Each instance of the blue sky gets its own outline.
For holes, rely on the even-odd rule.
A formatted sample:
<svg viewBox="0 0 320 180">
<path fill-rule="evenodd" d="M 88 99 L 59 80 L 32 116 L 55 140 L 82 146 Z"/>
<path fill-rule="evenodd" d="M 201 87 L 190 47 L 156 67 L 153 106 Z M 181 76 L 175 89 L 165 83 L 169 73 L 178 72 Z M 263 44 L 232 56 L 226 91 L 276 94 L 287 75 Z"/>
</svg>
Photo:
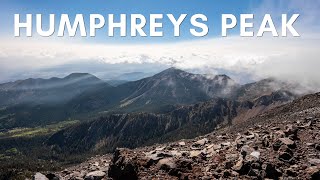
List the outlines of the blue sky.
<svg viewBox="0 0 320 180">
<path fill-rule="evenodd" d="M 97 31 L 97 37 L 87 39 L 93 42 L 114 42 L 118 43 L 125 42 L 155 42 L 174 41 L 194 39 L 200 39 L 191 35 L 189 32 L 191 26 L 189 22 L 188 22 L 191 15 L 199 13 L 204 14 L 208 17 L 209 34 L 208 34 L 207 38 L 214 37 L 220 35 L 221 23 L 221 14 L 231 13 L 237 16 L 242 13 L 253 13 L 260 6 L 263 1 L 259 0 L 187 0 L 132 0 L 93 0 L 89 1 L 85 0 L 70 0 L 61 2 L 49 0 L 30 0 L 26 1 L 16 0 L 2 0 L 0 8 L 1 22 L 0 20 L 1 30 L 0 29 L 1 36 L 13 36 L 13 14 L 18 13 L 22 15 L 29 13 L 35 14 L 39 13 L 46 15 L 53 13 L 59 15 L 65 13 L 69 14 L 71 18 L 74 14 L 82 14 L 87 15 L 95 13 L 100 14 L 113 14 L 118 15 L 122 13 L 129 14 L 139 13 L 144 15 L 147 17 L 151 14 L 157 13 L 166 14 L 168 13 L 173 14 L 177 17 L 181 14 L 185 13 L 189 15 L 182 25 L 181 28 L 181 37 L 173 37 L 173 27 L 167 18 L 164 18 L 163 23 L 164 36 L 159 38 L 150 38 L 146 37 L 142 38 L 137 37 L 135 38 L 117 38 L 119 37 L 108 38 L 103 30 Z M 148 31 L 147 25 L 146 27 L 145 31 Z"/>
<path fill-rule="evenodd" d="M 35 14 L 39 13 L 44 15 L 47 21 L 49 14 L 57 14 L 57 19 L 61 13 L 70 14 L 71 21 L 75 14 L 84 14 L 87 21 L 90 14 L 100 14 L 104 15 L 111 14 L 115 14 L 116 19 L 122 12 L 128 15 L 136 13 L 142 14 L 148 19 L 148 15 L 157 13 L 164 14 L 170 13 L 177 17 L 181 14 L 189 14 L 181 26 L 181 37 L 173 37 L 173 26 L 166 16 L 162 21 L 164 37 L 135 37 L 119 38 L 119 34 L 116 29 L 116 36 L 111 38 L 106 37 L 107 29 L 97 30 L 97 38 L 80 39 L 90 42 L 115 43 L 143 43 L 174 42 L 184 40 L 199 39 L 203 39 L 215 37 L 219 37 L 221 33 L 221 14 L 235 14 L 238 18 L 240 14 L 251 13 L 255 14 L 255 28 L 259 27 L 263 14 L 270 13 L 273 17 L 274 23 L 279 25 L 281 14 L 285 13 L 289 15 L 293 13 L 300 13 L 299 21 L 295 24 L 302 24 L 301 27 L 305 26 L 303 22 L 312 21 L 312 23 L 316 23 L 319 28 L 320 22 L 312 19 L 313 13 L 319 5 L 320 1 L 316 0 L 311 2 L 307 0 L 224 0 L 132 0 L 71 0 L 65 1 L 39 0 L 30 0 L 26 1 L 20 0 L 1 0 L 0 5 L 0 37 L 13 37 L 14 14 L 21 14 L 23 16 L 28 13 Z M 191 15 L 199 13 L 208 16 L 209 34 L 205 37 L 195 37 L 190 34 L 189 30 L 192 26 L 189 22 Z M 234 30 L 229 32 L 232 35 L 238 35 L 238 25 Z M 44 28 L 48 27 L 48 21 L 43 23 Z M 148 23 L 144 30 L 148 33 Z M 129 29 L 129 16 L 127 22 Z M 314 31 L 312 27 L 307 27 Z"/>
</svg>

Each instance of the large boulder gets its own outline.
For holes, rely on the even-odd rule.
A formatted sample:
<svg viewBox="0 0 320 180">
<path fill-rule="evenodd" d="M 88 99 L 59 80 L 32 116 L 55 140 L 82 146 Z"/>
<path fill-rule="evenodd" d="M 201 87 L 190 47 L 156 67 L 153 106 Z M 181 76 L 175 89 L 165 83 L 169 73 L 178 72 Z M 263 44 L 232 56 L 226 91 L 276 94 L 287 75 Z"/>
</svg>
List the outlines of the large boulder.
<svg viewBox="0 0 320 180">
<path fill-rule="evenodd" d="M 49 180 L 46 176 L 41 173 L 38 172 L 33 176 L 33 180 Z"/>
<path fill-rule="evenodd" d="M 136 160 L 137 159 L 135 154 L 130 150 L 128 149 L 118 148 L 114 153 L 113 159 L 108 172 L 108 176 L 114 179 L 115 180 L 120 180 L 124 179 L 129 180 L 137 180 L 138 178 L 137 172 L 138 170 L 138 166 Z"/>
<path fill-rule="evenodd" d="M 89 173 L 85 176 L 85 180 L 100 180 L 106 176 L 106 173 L 102 171 L 94 171 Z"/>
</svg>

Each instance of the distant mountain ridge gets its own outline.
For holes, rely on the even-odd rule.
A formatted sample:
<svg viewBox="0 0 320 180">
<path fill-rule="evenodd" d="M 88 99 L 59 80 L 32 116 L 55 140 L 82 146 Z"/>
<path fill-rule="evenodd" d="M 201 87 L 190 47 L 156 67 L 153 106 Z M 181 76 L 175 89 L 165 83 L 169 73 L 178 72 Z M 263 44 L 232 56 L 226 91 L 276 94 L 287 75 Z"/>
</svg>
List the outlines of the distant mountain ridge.
<svg viewBox="0 0 320 180">
<path fill-rule="evenodd" d="M 76 96 L 84 92 L 101 86 L 105 86 L 109 87 L 110 85 L 104 82 L 98 78 L 90 74 L 84 73 L 74 73 L 62 78 L 58 78 L 54 77 L 49 79 L 40 79 L 42 78 L 35 79 L 31 78 L 24 80 L 18 80 L 18 81 L 0 84 L 0 106 L 8 106 L 20 104 L 39 104 L 44 103 L 48 104 L 55 103 L 64 103 Z"/>
<path fill-rule="evenodd" d="M 43 89 L 58 88 L 62 86 L 73 85 L 77 85 L 75 84 L 82 85 L 92 85 L 102 83 L 102 80 L 101 80 L 95 76 L 88 73 L 73 73 L 69 75 L 63 78 L 61 78 L 53 77 L 49 79 L 35 78 L 37 79 L 31 78 L 23 80 L 19 80 L 2 84 L 0 84 L 0 90 L 32 90 Z"/>
<path fill-rule="evenodd" d="M 135 81 L 154 75 L 154 73 L 150 73 L 138 72 L 126 72 L 128 73 L 124 73 L 120 75 L 113 77 L 112 77 L 108 80 L 113 80 L 130 81 Z"/>
<path fill-rule="evenodd" d="M 226 75 L 218 75 L 211 77 L 203 75 L 190 73 L 174 68 L 170 68 L 152 76 L 136 81 L 128 82 L 114 87 L 92 75 L 84 73 L 74 73 L 62 78 L 40 79 L 29 79 L 0 85 L 0 104 L 3 108 L 0 109 L 0 113 L 2 120 L 0 124 L 0 128 L 9 128 L 25 126 L 32 126 L 61 121 L 69 118 L 86 119 L 89 117 L 97 117 L 113 113 L 142 112 L 146 112 L 163 113 L 170 112 L 178 106 L 185 105 L 189 105 L 201 102 L 209 101 L 210 99 L 223 98 L 240 101 L 250 101 L 263 95 L 267 95 L 273 92 L 272 83 L 262 83 L 266 80 L 246 85 L 239 85 Z"/>
</svg>

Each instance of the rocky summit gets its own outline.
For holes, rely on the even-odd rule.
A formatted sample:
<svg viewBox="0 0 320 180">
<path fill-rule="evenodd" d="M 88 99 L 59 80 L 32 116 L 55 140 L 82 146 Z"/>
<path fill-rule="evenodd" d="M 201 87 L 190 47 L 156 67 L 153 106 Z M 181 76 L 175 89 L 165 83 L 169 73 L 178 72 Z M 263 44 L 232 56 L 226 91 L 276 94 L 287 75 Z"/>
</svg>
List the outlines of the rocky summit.
<svg viewBox="0 0 320 180">
<path fill-rule="evenodd" d="M 48 173 L 37 173 L 34 177 L 35 179 L 44 178 L 45 174 L 47 179 L 162 179 L 307 179 L 316 180 L 320 179 L 320 93 L 305 96 L 285 105 L 283 105 L 236 125 L 217 129 L 212 133 L 193 139 L 183 139 L 175 142 L 144 147 L 135 149 L 117 148 L 113 154 L 94 157 L 79 165 L 68 168 L 60 172 Z"/>
</svg>

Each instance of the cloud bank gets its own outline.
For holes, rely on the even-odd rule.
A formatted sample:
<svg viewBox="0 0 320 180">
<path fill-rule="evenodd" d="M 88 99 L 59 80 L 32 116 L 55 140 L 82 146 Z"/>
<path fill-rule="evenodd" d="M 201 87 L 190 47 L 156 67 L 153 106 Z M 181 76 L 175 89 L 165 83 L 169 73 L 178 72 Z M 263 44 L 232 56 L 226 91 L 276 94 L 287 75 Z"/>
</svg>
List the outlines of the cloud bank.
<svg viewBox="0 0 320 180">
<path fill-rule="evenodd" d="M 259 38 L 243 38 L 239 37 L 217 38 L 179 42 L 175 43 L 123 45 L 111 44 L 97 44 L 89 43 L 84 40 L 57 39 L 35 38 L 2 38 L 0 46 L 0 81 L 13 80 L 19 78 L 50 76 L 61 76 L 72 71 L 86 71 L 104 77 L 117 73 L 119 74 L 128 72 L 141 71 L 157 72 L 171 66 L 194 72 L 210 74 L 225 73 L 240 82 L 247 82 L 269 77 L 274 77 L 283 80 L 297 82 L 310 89 L 320 92 L 320 73 L 319 69 L 320 65 L 319 56 L 320 24 L 318 20 L 320 4 L 320 0 L 310 1 L 272 1 L 266 0 L 253 11 L 259 20 L 259 14 L 271 13 L 275 15 L 285 13 L 300 13 L 300 18 L 296 25 L 301 37 L 273 38 L 269 37 Z M 112 71 L 110 67 L 117 70 Z"/>
<path fill-rule="evenodd" d="M 161 64 L 165 67 L 173 66 L 179 68 L 192 71 L 196 71 L 200 73 L 218 73 L 223 72 L 237 74 L 249 74 L 255 79 L 257 79 L 271 76 L 279 78 L 299 81 L 306 80 L 312 81 L 315 84 L 320 84 L 318 77 L 320 73 L 316 67 L 320 67 L 320 63 L 319 58 L 320 54 L 319 36 L 312 37 L 288 38 L 242 38 L 238 37 L 220 38 L 164 44 L 132 45 L 112 45 L 62 42 L 56 41 L 52 42 L 34 41 L 27 41 L 18 39 L 4 41 L 0 46 L 0 57 L 1 75 L 7 75 L 12 74 L 22 71 L 36 72 L 38 70 L 68 64 L 93 63 L 104 64 L 147 64 Z M 119 69 L 121 72 L 121 65 Z"/>
</svg>

